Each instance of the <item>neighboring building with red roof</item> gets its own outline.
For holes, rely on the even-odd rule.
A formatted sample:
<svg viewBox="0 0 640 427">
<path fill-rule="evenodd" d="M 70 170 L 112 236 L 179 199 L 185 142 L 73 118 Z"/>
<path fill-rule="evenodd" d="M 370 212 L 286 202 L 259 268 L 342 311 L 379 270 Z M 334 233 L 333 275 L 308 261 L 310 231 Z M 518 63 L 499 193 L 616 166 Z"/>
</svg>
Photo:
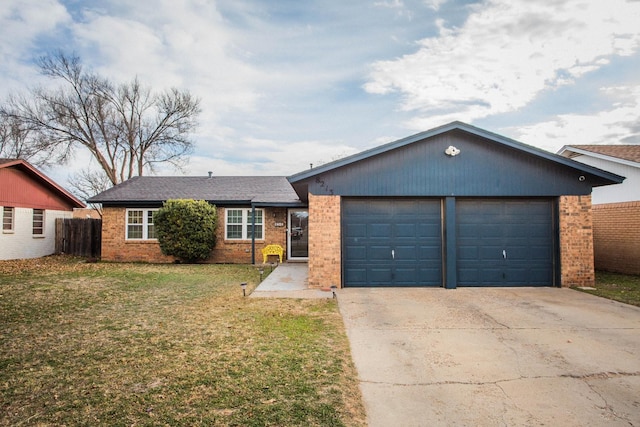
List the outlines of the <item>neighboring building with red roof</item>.
<svg viewBox="0 0 640 427">
<path fill-rule="evenodd" d="M 34 258 L 53 254 L 55 249 L 55 219 L 60 218 L 73 218 L 73 208 L 85 208 L 84 204 L 74 196 L 27 162 L 19 159 L 0 159 L 0 213 L 2 217 L 2 231 L 0 235 L 0 260 Z"/>
<path fill-rule="evenodd" d="M 630 274 L 640 274 L 640 144 L 628 144 L 626 145 L 573 145 L 564 147 L 558 152 L 562 156 L 626 177 L 624 183 L 603 187 L 594 188 L 592 193 L 595 265 L 597 269 Z"/>
</svg>

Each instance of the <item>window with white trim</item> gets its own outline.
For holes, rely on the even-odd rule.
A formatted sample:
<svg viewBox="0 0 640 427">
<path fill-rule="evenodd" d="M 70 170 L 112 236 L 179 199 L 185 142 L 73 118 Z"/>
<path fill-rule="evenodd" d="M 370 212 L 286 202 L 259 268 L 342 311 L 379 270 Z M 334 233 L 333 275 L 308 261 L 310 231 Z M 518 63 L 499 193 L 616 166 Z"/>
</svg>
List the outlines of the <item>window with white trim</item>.
<svg viewBox="0 0 640 427">
<path fill-rule="evenodd" d="M 35 236 L 44 236 L 44 209 L 33 209 L 32 228 L 32 234 Z"/>
<path fill-rule="evenodd" d="M 226 208 L 225 240 L 251 240 L 253 227 L 252 208 L 243 208 L 239 209 L 233 208 Z M 255 240 L 262 240 L 263 238 L 264 213 L 262 209 L 255 209 Z"/>
<path fill-rule="evenodd" d="M 12 207 L 5 207 L 7 206 L 3 207 L 2 228 L 3 232 L 7 232 L 8 233 L 13 232 L 14 228 L 14 208 Z"/>
<path fill-rule="evenodd" d="M 126 214 L 126 240 L 148 240 L 157 239 L 154 221 L 155 214 L 159 209 L 127 209 Z"/>
</svg>

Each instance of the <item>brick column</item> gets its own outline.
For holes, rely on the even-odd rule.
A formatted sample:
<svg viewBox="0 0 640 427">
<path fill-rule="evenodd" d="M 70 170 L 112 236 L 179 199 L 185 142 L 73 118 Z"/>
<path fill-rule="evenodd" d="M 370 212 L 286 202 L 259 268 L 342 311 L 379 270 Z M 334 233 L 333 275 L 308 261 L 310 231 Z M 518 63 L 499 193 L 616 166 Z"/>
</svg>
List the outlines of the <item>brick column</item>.
<svg viewBox="0 0 640 427">
<path fill-rule="evenodd" d="M 342 288 L 341 279 L 341 221 L 340 196 L 316 196 L 309 193 L 309 258 L 308 263 L 310 288 L 321 288 L 328 287 L 333 284 Z"/>
<path fill-rule="evenodd" d="M 561 271 L 561 286 L 565 287 L 574 286 L 593 286 L 595 282 L 594 261 L 592 217 L 591 204 L 591 195 L 586 196 L 560 196 L 559 202 L 560 253 Z"/>
</svg>

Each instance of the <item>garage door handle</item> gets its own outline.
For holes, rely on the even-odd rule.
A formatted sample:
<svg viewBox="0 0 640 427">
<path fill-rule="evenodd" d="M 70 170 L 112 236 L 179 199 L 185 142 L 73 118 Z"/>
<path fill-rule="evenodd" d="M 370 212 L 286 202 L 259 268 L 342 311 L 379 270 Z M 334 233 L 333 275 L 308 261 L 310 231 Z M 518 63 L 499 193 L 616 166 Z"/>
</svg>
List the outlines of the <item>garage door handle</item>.
<svg viewBox="0 0 640 427">
<path fill-rule="evenodd" d="M 503 257 L 504 259 L 508 259 L 507 258 L 506 250 L 504 250 L 502 251 Z"/>
<path fill-rule="evenodd" d="M 391 252 L 392 255 L 392 259 L 395 259 L 395 252 L 393 249 Z"/>
</svg>

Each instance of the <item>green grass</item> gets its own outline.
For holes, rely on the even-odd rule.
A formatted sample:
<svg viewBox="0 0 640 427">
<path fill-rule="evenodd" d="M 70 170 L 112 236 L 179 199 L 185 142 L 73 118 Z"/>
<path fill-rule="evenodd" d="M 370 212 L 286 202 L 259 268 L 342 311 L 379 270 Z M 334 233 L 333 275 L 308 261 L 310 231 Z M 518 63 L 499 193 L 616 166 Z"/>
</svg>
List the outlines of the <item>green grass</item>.
<svg viewBox="0 0 640 427">
<path fill-rule="evenodd" d="M 582 291 L 606 298 L 633 305 L 640 306 L 640 276 L 628 275 L 598 271 L 596 273 L 596 281 L 595 290 L 582 290 Z"/>
<path fill-rule="evenodd" d="M 253 290 L 260 276 L 252 266 L 224 265 L 165 265 L 84 263 L 81 259 L 53 257 L 0 270 L 0 425 L 186 425 L 277 426 L 314 425 L 318 426 L 365 425 L 364 411 L 342 321 L 334 300 L 284 300 L 243 298 L 239 283 L 246 281 Z"/>
</svg>

